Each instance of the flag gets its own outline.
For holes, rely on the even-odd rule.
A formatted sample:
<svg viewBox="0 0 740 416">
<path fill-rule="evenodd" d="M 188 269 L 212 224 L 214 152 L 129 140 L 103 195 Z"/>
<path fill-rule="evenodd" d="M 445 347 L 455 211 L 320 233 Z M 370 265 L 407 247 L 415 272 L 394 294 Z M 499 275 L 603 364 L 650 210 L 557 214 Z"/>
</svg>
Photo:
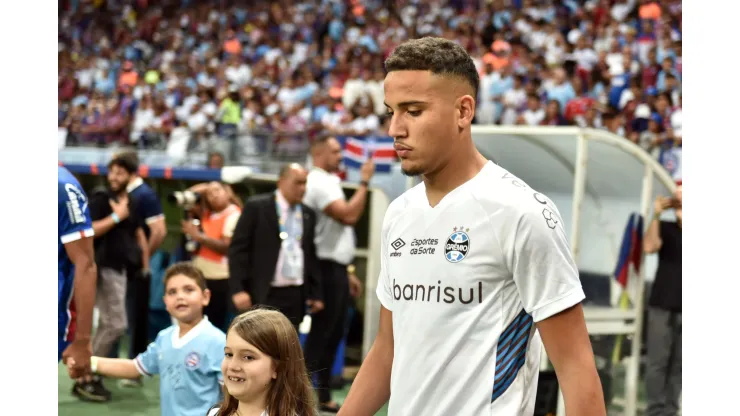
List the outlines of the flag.
<svg viewBox="0 0 740 416">
<path fill-rule="evenodd" d="M 627 289 L 628 285 L 631 264 L 634 269 L 635 273 L 639 273 L 642 259 L 643 231 L 643 219 L 640 214 L 632 213 L 629 218 L 623 236 L 621 247 L 614 274 L 615 281 L 621 286 L 622 290 L 619 303 L 619 308 L 623 310 L 629 309 L 630 303 L 629 294 Z M 612 356 L 612 362 L 615 366 L 621 358 L 622 350 L 623 334 L 618 334 Z"/>
<path fill-rule="evenodd" d="M 377 173 L 389 173 L 393 165 L 397 160 L 397 156 L 393 144 L 393 138 L 389 137 L 379 137 L 369 136 L 367 137 L 344 137 L 338 138 L 344 149 L 343 156 L 343 160 L 345 169 L 359 169 L 368 158 L 372 157 L 375 163 Z"/>
<path fill-rule="evenodd" d="M 642 236 L 643 220 L 641 215 L 632 213 L 629 218 L 624 233 L 616 268 L 614 274 L 615 279 L 624 290 L 627 286 L 630 267 L 630 263 L 638 273 L 641 265 L 642 241 Z"/>
</svg>

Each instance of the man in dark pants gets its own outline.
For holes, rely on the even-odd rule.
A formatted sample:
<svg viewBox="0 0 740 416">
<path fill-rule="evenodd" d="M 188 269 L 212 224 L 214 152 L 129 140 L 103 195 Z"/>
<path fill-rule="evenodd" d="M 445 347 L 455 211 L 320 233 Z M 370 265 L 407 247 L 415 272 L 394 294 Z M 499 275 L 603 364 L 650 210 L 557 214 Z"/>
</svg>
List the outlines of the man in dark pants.
<svg viewBox="0 0 740 416">
<path fill-rule="evenodd" d="M 680 184 L 672 198 L 660 196 L 655 200 L 655 213 L 644 240 L 645 253 L 658 253 L 659 263 L 649 300 L 647 327 L 647 360 L 645 381 L 648 405 L 647 416 L 673 416 L 678 414 L 679 404 L 682 386 L 682 188 Z M 675 211 L 676 221 L 660 221 L 661 214 L 670 208 Z"/>
<path fill-rule="evenodd" d="M 303 203 L 317 211 L 316 245 L 323 282 L 324 310 L 312 316 L 311 330 L 304 346 L 307 366 L 311 374 L 317 373 L 320 411 L 338 413 L 339 405 L 332 400 L 329 388 L 331 373 L 338 346 L 344 334 L 347 311 L 349 306 L 350 286 L 354 286 L 353 292 L 357 292 L 361 284 L 354 274 L 352 262 L 356 246 L 353 226 L 363 214 L 366 206 L 369 181 L 374 173 L 375 167 L 371 159 L 364 163 L 361 169 L 361 184 L 350 200 L 346 200 L 339 178 L 332 173 L 337 171 L 342 158 L 341 147 L 338 141 L 332 137 L 320 137 L 313 142 L 311 152 L 314 165 L 309 175 Z"/>
<path fill-rule="evenodd" d="M 95 238 L 94 245 L 96 262 L 99 266 L 96 306 L 99 312 L 99 324 L 93 340 L 93 355 L 98 356 L 106 356 L 117 341 L 126 331 L 128 318 L 125 304 L 127 281 L 127 273 L 140 273 L 141 268 L 148 269 L 147 243 L 142 227 L 143 219 L 137 217 L 135 199 L 127 197 L 126 186 L 134 168 L 124 160 L 114 158 L 108 165 L 108 188 L 99 188 L 92 192 L 89 200 L 90 212 Z M 111 393 L 103 386 L 101 377 L 93 376 L 86 380 L 75 383 L 72 393 L 83 400 L 97 402 L 110 401 Z"/>
<path fill-rule="evenodd" d="M 130 197 L 136 199 L 136 215 L 144 220 L 142 227 L 146 237 L 149 255 L 153 255 L 163 242 L 167 234 L 164 215 L 159 198 L 152 188 L 138 175 L 139 161 L 136 150 L 125 150 L 113 157 L 124 161 L 134 168 L 134 172 L 131 176 L 126 189 Z M 149 308 L 151 277 L 151 273 L 149 269 L 132 271 L 129 276 L 126 299 L 126 306 L 128 317 L 130 339 L 129 358 L 133 359 L 140 353 L 145 351 L 150 341 L 148 328 L 150 312 Z M 141 379 L 135 380 L 121 380 L 121 384 L 125 386 L 141 386 Z M 117 356 L 119 348 L 115 347 L 111 355 Z"/>
<path fill-rule="evenodd" d="M 321 287 L 322 281 L 316 258 L 316 249 L 314 241 L 315 215 L 313 211 L 301 203 L 306 187 L 307 170 L 296 164 L 291 164 L 281 169 L 277 190 L 273 193 L 257 195 L 248 199 L 234 231 L 228 254 L 230 287 L 234 305 L 240 312 L 259 304 L 276 308 L 286 315 L 297 330 L 306 313 L 306 304 L 315 313 L 323 308 Z"/>
</svg>

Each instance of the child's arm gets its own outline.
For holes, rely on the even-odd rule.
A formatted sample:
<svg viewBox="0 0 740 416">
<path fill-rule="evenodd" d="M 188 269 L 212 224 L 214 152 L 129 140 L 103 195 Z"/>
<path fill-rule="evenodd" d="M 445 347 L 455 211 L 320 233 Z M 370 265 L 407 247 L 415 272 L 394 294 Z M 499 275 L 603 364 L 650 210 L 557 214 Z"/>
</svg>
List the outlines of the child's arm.
<svg viewBox="0 0 740 416">
<path fill-rule="evenodd" d="M 101 357 L 93 357 L 91 361 L 91 368 L 98 374 L 111 377 L 129 379 L 134 379 L 139 377 L 142 375 L 136 367 L 134 360 L 128 359 L 109 358 Z"/>
</svg>

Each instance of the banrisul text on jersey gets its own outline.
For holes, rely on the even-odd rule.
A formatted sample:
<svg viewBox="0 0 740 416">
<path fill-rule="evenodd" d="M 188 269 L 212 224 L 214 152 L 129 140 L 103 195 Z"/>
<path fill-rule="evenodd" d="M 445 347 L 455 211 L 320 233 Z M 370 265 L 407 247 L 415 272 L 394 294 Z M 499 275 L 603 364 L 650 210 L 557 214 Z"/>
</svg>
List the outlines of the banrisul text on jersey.
<svg viewBox="0 0 740 416">
<path fill-rule="evenodd" d="M 449 304 L 458 303 L 464 304 L 477 303 L 483 303 L 483 284 L 480 280 L 474 287 L 464 287 L 444 286 L 440 279 L 436 285 L 410 284 L 398 285 L 393 278 L 393 295 L 395 300 L 404 300 L 409 301 L 445 303 Z"/>
</svg>

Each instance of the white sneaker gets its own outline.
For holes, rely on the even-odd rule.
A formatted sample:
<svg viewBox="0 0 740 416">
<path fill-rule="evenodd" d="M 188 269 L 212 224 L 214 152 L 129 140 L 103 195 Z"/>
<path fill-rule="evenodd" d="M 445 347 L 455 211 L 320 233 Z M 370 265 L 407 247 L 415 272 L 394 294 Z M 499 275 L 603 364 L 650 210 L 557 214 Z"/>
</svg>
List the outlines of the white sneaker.
<svg viewBox="0 0 740 416">
<path fill-rule="evenodd" d="M 144 385 L 141 378 L 137 378 L 135 379 L 125 379 L 119 380 L 118 385 L 119 383 L 119 387 L 124 388 L 140 388 Z"/>
</svg>

